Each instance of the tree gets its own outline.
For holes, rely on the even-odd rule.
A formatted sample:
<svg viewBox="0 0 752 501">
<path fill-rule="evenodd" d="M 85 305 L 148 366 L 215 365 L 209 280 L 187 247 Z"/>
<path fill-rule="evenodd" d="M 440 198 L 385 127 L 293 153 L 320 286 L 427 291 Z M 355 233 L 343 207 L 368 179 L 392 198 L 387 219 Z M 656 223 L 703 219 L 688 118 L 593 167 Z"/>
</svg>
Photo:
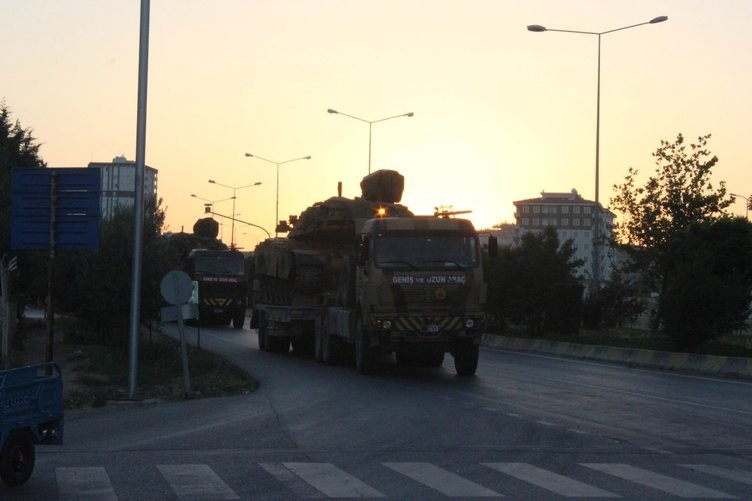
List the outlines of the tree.
<svg viewBox="0 0 752 501">
<path fill-rule="evenodd" d="M 97 342 L 120 348 L 126 353 L 130 313 L 133 242 L 133 208 L 119 208 L 111 219 L 102 222 L 100 250 L 96 251 L 81 251 L 61 254 L 58 260 L 60 273 L 56 282 L 66 284 L 66 294 L 58 294 L 60 309 L 77 314 L 83 328 Z M 148 200 L 144 213 L 141 300 L 141 318 L 145 321 L 157 319 L 163 302 L 160 293 L 160 283 L 163 276 L 170 270 L 179 268 L 181 256 L 169 247 L 167 238 L 161 235 L 165 214 L 161 207 L 162 200 Z"/>
<path fill-rule="evenodd" d="M 643 270 L 654 288 L 664 292 L 668 268 L 666 253 L 672 237 L 693 223 L 711 221 L 725 215 L 725 209 L 734 201 L 727 194 L 723 180 L 715 189 L 711 181 L 711 171 L 719 160 L 706 149 L 710 134 L 698 138 L 697 144 L 690 144 L 688 152 L 683 135 L 679 134 L 673 143 L 662 140 L 661 145 L 653 155 L 657 164 L 655 176 L 650 177 L 642 188 L 635 185 L 638 171 L 631 167 L 623 185 L 613 185 L 617 195 L 611 199 L 611 208 L 622 213 L 625 219 L 614 227 L 615 238 L 632 250 L 633 261 L 637 268 Z M 658 319 L 662 316 L 659 310 Z"/>
<path fill-rule="evenodd" d="M 667 252 L 668 271 L 665 290 L 661 297 L 661 304 L 666 332 L 673 343 L 675 349 L 682 351 L 693 351 L 705 342 L 743 327 L 750 312 L 750 301 L 752 297 L 752 224 L 742 218 L 723 218 L 716 221 L 695 223 L 685 230 L 674 235 Z"/>
<path fill-rule="evenodd" d="M 31 129 L 23 127 L 18 119 L 14 123 L 11 118 L 11 111 L 3 100 L 0 104 L 0 258 L 10 251 L 11 215 L 11 168 L 16 167 L 27 167 L 44 168 L 46 164 L 39 155 L 40 146 L 33 134 Z M 41 290 L 34 287 L 39 283 L 37 266 L 42 260 L 38 253 L 20 253 L 19 266 L 20 279 L 16 281 L 15 294 L 25 296 L 27 300 L 39 295 Z"/>
<path fill-rule="evenodd" d="M 568 240 L 560 246 L 556 230 L 549 226 L 540 234 L 528 233 L 522 236 L 520 246 L 501 249 L 498 257 L 489 259 L 488 275 L 489 293 L 487 308 L 489 315 L 502 325 L 508 323 L 526 326 L 531 335 L 539 335 L 547 330 L 566 334 L 578 331 L 580 320 L 583 288 L 575 274 L 582 261 L 573 259 L 574 251 L 572 241 Z"/>
</svg>

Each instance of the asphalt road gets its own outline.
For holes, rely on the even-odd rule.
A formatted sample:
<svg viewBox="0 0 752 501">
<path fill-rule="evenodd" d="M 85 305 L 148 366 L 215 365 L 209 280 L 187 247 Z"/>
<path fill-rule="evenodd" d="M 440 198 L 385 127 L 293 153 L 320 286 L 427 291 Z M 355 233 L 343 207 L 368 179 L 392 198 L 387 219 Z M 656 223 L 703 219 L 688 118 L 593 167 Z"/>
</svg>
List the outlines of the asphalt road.
<svg viewBox="0 0 752 501">
<path fill-rule="evenodd" d="M 385 359 L 374 376 L 360 376 L 350 367 L 326 367 L 308 358 L 259 352 L 254 331 L 225 328 L 202 328 L 201 345 L 224 356 L 252 374 L 261 383 L 258 392 L 242 396 L 98 411 L 66 420 L 65 446 L 39 448 L 35 473 L 27 485 L 14 490 L 0 487 L 1 499 L 271 499 L 384 497 L 393 499 L 486 498 L 526 499 L 596 498 L 657 499 L 752 499 L 752 383 L 675 374 L 545 356 L 483 349 L 476 378 L 457 378 L 449 355 L 441 369 L 398 368 L 391 359 Z M 186 328 L 190 340 L 195 342 L 196 329 Z M 170 323 L 164 330 L 175 334 L 178 328 Z"/>
</svg>

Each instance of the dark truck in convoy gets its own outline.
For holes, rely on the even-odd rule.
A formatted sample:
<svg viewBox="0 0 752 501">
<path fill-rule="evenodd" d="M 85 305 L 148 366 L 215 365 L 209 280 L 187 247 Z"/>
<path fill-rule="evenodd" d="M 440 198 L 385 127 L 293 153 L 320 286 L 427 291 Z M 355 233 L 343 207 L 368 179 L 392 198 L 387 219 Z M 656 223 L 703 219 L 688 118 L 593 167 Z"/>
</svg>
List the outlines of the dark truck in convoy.
<svg viewBox="0 0 752 501">
<path fill-rule="evenodd" d="M 247 305 L 248 287 L 248 281 L 246 275 L 244 257 L 241 252 L 233 250 L 218 250 L 194 249 L 189 254 L 186 260 L 186 271 L 198 287 L 197 301 L 199 306 L 199 320 L 203 323 L 221 323 L 227 325 L 232 323 L 233 327 L 240 329 L 244 324 Z"/>
<path fill-rule="evenodd" d="M 341 363 L 349 353 L 359 373 L 370 373 L 379 354 L 395 353 L 398 363 L 405 365 L 442 366 L 446 352 L 452 354 L 457 375 L 473 375 L 477 367 L 486 296 L 479 239 L 471 221 L 446 217 L 416 216 L 397 202 L 401 199 L 403 177 L 394 171 L 377 171 L 362 180 L 363 197 L 349 199 L 338 196 L 316 204 L 291 221 L 293 226 L 287 238 L 269 239 L 256 247 L 251 328 L 258 328 L 259 346 L 262 351 L 287 352 L 291 343 L 294 351 L 315 354 L 316 359 L 326 364 Z M 489 241 L 489 252 L 495 252 L 495 238 Z"/>
</svg>

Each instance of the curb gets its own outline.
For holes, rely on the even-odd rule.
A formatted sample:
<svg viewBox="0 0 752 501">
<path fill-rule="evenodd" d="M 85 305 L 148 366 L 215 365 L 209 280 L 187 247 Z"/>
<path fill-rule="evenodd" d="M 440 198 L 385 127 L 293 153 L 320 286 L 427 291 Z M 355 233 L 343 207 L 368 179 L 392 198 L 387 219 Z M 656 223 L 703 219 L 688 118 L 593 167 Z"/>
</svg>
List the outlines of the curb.
<svg viewBox="0 0 752 501">
<path fill-rule="evenodd" d="M 618 363 L 634 366 L 734 378 L 752 379 L 752 358 L 708 355 L 613 347 L 598 345 L 588 345 L 539 339 L 519 338 L 490 334 L 483 334 L 482 345 L 486 347 L 515 351 L 536 352 L 590 360 L 597 360 Z"/>
</svg>

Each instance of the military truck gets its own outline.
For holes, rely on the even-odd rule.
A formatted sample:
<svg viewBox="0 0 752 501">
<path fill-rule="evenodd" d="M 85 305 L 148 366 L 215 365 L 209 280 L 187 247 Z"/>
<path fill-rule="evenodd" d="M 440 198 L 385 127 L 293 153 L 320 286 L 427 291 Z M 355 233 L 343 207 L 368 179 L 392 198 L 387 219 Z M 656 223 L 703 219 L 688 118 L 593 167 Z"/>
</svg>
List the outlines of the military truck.
<svg viewBox="0 0 752 501">
<path fill-rule="evenodd" d="M 469 220 L 415 215 L 400 203 L 404 179 L 396 171 L 378 171 L 362 179 L 362 198 L 348 199 L 338 196 L 315 204 L 290 222 L 292 228 L 287 238 L 269 239 L 256 247 L 251 328 L 258 328 L 259 346 L 264 351 L 287 352 L 291 343 L 295 351 L 315 354 L 316 359 L 326 364 L 334 364 L 352 360 L 359 373 L 370 373 L 381 354 L 395 353 L 398 364 L 442 366 L 446 352 L 453 354 L 457 374 L 465 376 L 474 374 L 477 367 L 486 292 L 482 269 L 481 250 L 476 232 Z"/>
<path fill-rule="evenodd" d="M 232 322 L 233 327 L 239 329 L 244 325 L 247 306 L 248 288 L 248 282 L 245 271 L 245 263 L 243 254 L 235 250 L 222 250 L 194 249 L 187 256 L 185 266 L 186 272 L 198 286 L 199 319 L 200 323 L 219 323 L 227 325 Z"/>
</svg>

